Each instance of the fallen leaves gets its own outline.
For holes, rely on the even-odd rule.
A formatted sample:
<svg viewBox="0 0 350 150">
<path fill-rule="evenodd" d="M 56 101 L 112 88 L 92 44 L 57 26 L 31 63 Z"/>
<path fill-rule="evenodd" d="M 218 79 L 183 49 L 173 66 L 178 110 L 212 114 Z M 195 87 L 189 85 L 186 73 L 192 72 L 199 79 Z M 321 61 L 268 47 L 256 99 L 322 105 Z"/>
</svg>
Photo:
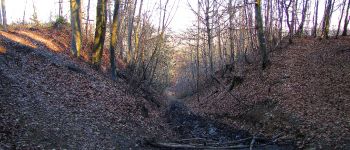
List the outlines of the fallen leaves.
<svg viewBox="0 0 350 150">
<path fill-rule="evenodd" d="M 322 145 L 333 145 L 336 143 L 341 143 L 348 144 L 350 135 L 349 129 L 350 125 L 350 87 L 350 54 L 345 52 L 343 53 L 338 52 L 350 47 L 350 42 L 349 37 L 343 37 L 339 39 L 319 40 L 308 38 L 295 39 L 295 44 L 289 45 L 288 48 L 275 51 L 270 54 L 272 65 L 260 77 L 257 65 L 252 65 L 246 66 L 245 81 L 233 89 L 233 93 L 249 104 L 256 105 L 263 101 L 268 101 L 277 102 L 277 106 L 261 110 L 260 113 L 268 112 L 274 114 L 285 114 L 280 117 L 273 117 L 267 121 L 263 121 L 267 116 L 258 117 L 259 122 L 267 123 L 260 127 L 255 127 L 255 125 L 250 125 L 245 121 L 235 119 L 221 118 L 220 120 L 226 123 L 256 132 L 256 130 L 261 130 L 267 134 L 273 134 L 271 128 L 277 127 L 278 130 L 283 130 L 290 135 L 296 137 L 299 133 L 303 135 L 302 138 L 294 138 L 301 143 L 316 143 L 320 140 Z M 200 92 L 200 100 L 199 105 L 196 99 L 196 95 L 186 101 L 191 108 L 197 113 L 206 116 L 225 114 L 234 118 L 245 111 L 244 107 L 240 106 L 228 95 L 218 94 L 206 99 L 207 95 L 204 93 L 211 93 L 206 91 Z M 216 89 L 214 86 L 206 90 L 211 91 Z M 299 120 L 298 123 L 293 123 L 295 119 Z"/>
</svg>

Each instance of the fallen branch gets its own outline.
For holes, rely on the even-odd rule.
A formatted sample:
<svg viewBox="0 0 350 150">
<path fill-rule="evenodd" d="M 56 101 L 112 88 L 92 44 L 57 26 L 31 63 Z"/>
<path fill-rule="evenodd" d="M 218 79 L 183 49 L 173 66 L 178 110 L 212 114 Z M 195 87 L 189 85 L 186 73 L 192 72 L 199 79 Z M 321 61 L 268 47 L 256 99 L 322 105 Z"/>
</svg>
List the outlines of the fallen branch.
<svg viewBox="0 0 350 150">
<path fill-rule="evenodd" d="M 241 104 L 242 104 L 246 106 L 249 106 L 243 102 L 235 96 L 229 91 L 225 90 L 225 91 L 231 95 L 235 100 L 236 98 L 236 102 L 237 101 Z M 216 76 L 211 75 L 212 79 L 215 81 L 225 89 L 227 88 L 215 77 Z"/>
<path fill-rule="evenodd" d="M 250 144 L 250 150 L 253 150 L 254 144 L 255 144 L 255 140 L 256 136 L 254 135 Z"/>
</svg>

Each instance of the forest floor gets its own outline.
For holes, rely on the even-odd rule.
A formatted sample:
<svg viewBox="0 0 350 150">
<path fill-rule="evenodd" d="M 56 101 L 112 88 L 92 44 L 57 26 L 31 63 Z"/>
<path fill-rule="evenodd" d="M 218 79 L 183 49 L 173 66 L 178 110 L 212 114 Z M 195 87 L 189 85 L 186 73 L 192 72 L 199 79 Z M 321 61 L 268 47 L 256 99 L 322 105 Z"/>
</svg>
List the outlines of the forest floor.
<svg viewBox="0 0 350 150">
<path fill-rule="evenodd" d="M 277 134 L 284 135 L 280 139 L 295 141 L 295 144 L 300 148 L 350 149 L 350 143 L 350 37 L 342 37 L 338 39 L 326 39 L 300 38 L 294 39 L 294 44 L 282 46 L 270 53 L 271 65 L 262 72 L 258 61 L 251 64 L 245 67 L 245 74 L 243 83 L 236 85 L 231 92 L 227 92 L 228 87 L 232 81 L 232 75 L 225 75 L 222 79 L 220 74 L 216 76 L 221 84 L 215 83 L 199 93 L 200 100 L 197 102 L 197 94 L 191 97 L 186 98 L 185 103 L 195 114 L 216 120 L 226 124 L 233 128 L 244 129 L 252 133 L 261 133 L 267 136 L 273 136 Z M 238 103 L 237 99 L 243 102 Z"/>
</svg>

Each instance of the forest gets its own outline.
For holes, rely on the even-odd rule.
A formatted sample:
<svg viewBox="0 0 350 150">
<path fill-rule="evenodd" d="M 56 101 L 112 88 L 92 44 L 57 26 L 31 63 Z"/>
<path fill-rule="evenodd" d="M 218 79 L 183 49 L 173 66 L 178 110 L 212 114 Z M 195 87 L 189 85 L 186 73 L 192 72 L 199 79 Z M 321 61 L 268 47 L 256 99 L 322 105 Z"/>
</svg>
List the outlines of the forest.
<svg viewBox="0 0 350 150">
<path fill-rule="evenodd" d="M 48 0 L 0 0 L 0 149 L 251 149 L 287 150 L 298 149 L 350 149 L 350 39 L 348 35 L 350 16 L 350 0 Z"/>
</svg>

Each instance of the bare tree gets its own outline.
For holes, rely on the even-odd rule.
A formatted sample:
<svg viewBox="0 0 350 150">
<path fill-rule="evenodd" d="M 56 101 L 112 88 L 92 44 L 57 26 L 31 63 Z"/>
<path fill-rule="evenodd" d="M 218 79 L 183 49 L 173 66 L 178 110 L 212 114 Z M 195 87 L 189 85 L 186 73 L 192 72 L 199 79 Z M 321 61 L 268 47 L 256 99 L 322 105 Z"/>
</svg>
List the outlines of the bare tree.
<svg viewBox="0 0 350 150">
<path fill-rule="evenodd" d="M 306 13 L 309 7 L 309 0 L 303 0 L 303 7 L 302 12 L 301 16 L 302 14 L 302 19 L 300 23 L 298 28 L 297 33 L 299 36 L 303 33 L 305 20 L 306 16 Z"/>
<path fill-rule="evenodd" d="M 262 67 L 264 70 L 267 66 L 269 62 L 268 58 L 266 45 L 266 41 L 264 33 L 262 17 L 261 12 L 261 2 L 260 0 L 256 0 L 255 3 L 255 14 L 256 24 L 258 31 L 258 36 L 260 48 L 261 53 L 262 57 Z"/>
<path fill-rule="evenodd" d="M 322 36 L 326 38 L 329 38 L 329 32 L 330 20 L 331 16 L 332 4 L 332 0 L 327 0 L 325 11 L 324 16 L 322 27 Z"/>
<path fill-rule="evenodd" d="M 127 41 L 128 43 L 128 51 L 127 55 L 128 53 L 127 59 L 129 67 L 130 65 L 133 66 L 134 61 L 133 63 L 134 52 L 132 46 L 132 36 L 134 24 L 134 17 L 136 9 L 137 0 L 134 1 L 134 4 L 132 4 L 133 0 L 131 0 L 129 5 L 131 6 L 129 6 L 130 10 L 129 8 L 128 19 L 128 37 L 127 35 L 128 39 Z"/>
<path fill-rule="evenodd" d="M 314 19 L 314 23 L 312 33 L 313 31 L 312 36 L 317 37 L 317 32 L 318 18 L 318 12 L 319 0 L 316 0 L 315 3 L 315 8 Z"/>
<path fill-rule="evenodd" d="M 338 38 L 340 30 L 341 22 L 343 18 L 345 7 L 346 9 L 346 0 L 343 0 L 342 4 L 343 6 L 342 7 L 341 14 L 338 24 L 338 26 L 336 34 L 336 38 Z"/>
<path fill-rule="evenodd" d="M 232 66 L 231 67 L 233 70 L 234 68 L 234 41 L 233 32 L 234 28 L 233 21 L 234 18 L 233 17 L 234 14 L 232 5 L 232 0 L 229 0 L 228 6 L 229 20 L 229 33 L 230 49 L 230 62 Z"/>
<path fill-rule="evenodd" d="M 347 29 L 349 22 L 349 15 L 350 1 L 348 1 L 348 4 L 346 13 L 344 23 L 343 31 L 342 36 L 347 36 Z"/>
</svg>

